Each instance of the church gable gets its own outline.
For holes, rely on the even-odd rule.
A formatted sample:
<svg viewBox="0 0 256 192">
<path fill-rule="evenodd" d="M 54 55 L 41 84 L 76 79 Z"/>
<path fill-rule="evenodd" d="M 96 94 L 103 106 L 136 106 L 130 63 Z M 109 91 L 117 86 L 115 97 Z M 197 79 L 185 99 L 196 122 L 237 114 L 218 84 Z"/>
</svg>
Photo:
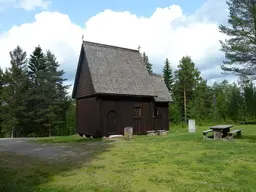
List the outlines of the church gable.
<svg viewBox="0 0 256 192">
<path fill-rule="evenodd" d="M 86 57 L 82 46 L 82 50 L 80 54 L 79 62 L 77 71 L 76 78 L 74 86 L 73 94 L 73 98 L 78 98 L 95 94 L 94 88 L 92 82 L 91 76 L 89 68 L 87 61 L 85 57 Z"/>
</svg>

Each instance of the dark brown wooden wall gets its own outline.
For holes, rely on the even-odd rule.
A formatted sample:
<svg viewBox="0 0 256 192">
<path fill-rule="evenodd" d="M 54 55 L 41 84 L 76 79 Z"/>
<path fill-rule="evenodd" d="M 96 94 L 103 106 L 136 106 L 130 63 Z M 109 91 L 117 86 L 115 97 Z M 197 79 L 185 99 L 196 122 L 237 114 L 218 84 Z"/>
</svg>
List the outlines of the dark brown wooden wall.
<svg viewBox="0 0 256 192">
<path fill-rule="evenodd" d="M 159 130 L 169 130 L 169 116 L 168 103 L 155 103 L 155 106 L 157 110 L 158 108 L 159 115 L 153 118 L 153 125 L 154 129 Z"/>
<path fill-rule="evenodd" d="M 146 131 L 151 129 L 152 125 L 151 126 L 152 120 L 152 111 L 153 107 L 151 105 L 151 100 L 149 99 L 133 98 L 134 99 L 123 97 L 103 97 L 102 100 L 102 124 L 103 130 L 106 135 L 108 135 L 108 124 L 109 126 L 108 119 L 108 112 L 112 110 L 116 111 L 117 133 L 119 134 L 123 134 L 124 130 L 124 128 L 128 126 L 132 126 L 133 128 L 134 134 L 141 134 L 146 133 Z M 142 116 L 138 118 L 134 118 L 134 108 L 137 107 L 141 107 L 142 111 Z"/>
<path fill-rule="evenodd" d="M 100 130 L 99 123 L 98 109 L 97 106 L 98 105 L 95 96 L 94 98 L 78 99 L 77 102 L 77 133 L 93 135 L 94 134 L 98 131 Z"/>
<path fill-rule="evenodd" d="M 125 127 L 129 126 L 133 127 L 134 134 L 145 134 L 147 130 L 168 130 L 169 126 L 168 103 L 158 103 L 154 104 L 152 98 L 148 98 L 112 96 L 98 96 L 98 97 L 79 99 L 77 99 L 77 133 L 92 135 L 92 136 L 98 134 L 101 136 L 108 136 L 111 134 L 123 134 Z M 141 107 L 142 111 L 141 117 L 134 117 L 134 107 Z M 159 116 L 153 118 L 153 113 L 155 106 L 159 112 Z"/>
</svg>

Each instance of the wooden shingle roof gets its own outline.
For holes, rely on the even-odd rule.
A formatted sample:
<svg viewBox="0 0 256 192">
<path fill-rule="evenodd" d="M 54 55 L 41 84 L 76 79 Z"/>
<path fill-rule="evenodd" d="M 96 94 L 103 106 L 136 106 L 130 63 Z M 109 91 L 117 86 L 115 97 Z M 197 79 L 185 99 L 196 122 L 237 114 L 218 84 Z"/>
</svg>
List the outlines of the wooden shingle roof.
<svg viewBox="0 0 256 192">
<path fill-rule="evenodd" d="M 74 85 L 72 97 L 75 98 L 83 97 L 96 94 L 114 94 L 156 97 L 161 91 L 161 95 L 160 97 L 167 101 L 167 95 L 164 90 L 167 89 L 165 85 L 154 77 L 149 74 L 138 50 L 124 48 L 108 45 L 85 41 L 84 41 L 82 45 L 78 66 Z"/>
<path fill-rule="evenodd" d="M 151 77 L 155 93 L 158 96 L 155 99 L 155 101 L 162 102 L 168 102 L 173 101 L 171 94 L 168 89 L 166 85 L 165 86 L 164 78 L 160 75 L 152 74 Z"/>
</svg>

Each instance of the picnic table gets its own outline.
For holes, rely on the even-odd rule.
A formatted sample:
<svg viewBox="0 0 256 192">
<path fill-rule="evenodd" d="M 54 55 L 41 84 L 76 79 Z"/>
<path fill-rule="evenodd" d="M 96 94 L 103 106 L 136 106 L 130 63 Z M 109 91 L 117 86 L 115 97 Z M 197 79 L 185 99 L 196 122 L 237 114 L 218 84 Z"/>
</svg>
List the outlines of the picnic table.
<svg viewBox="0 0 256 192">
<path fill-rule="evenodd" d="M 229 132 L 230 132 L 230 127 L 231 129 L 232 125 L 218 125 L 210 127 L 213 131 L 214 133 L 214 139 L 221 139 L 227 137 Z"/>
</svg>

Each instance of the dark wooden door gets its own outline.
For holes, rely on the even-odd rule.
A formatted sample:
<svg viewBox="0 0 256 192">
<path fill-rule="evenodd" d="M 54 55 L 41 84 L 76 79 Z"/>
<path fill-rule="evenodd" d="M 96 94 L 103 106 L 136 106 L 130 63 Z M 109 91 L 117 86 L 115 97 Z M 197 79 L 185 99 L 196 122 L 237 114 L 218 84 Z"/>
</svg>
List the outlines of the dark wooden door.
<svg viewBox="0 0 256 192">
<path fill-rule="evenodd" d="M 135 118 L 134 121 L 134 132 L 137 134 L 142 134 L 141 125 L 141 118 Z"/>
<path fill-rule="evenodd" d="M 110 135 L 116 134 L 118 133 L 117 120 L 117 116 L 116 111 L 112 110 L 108 112 L 107 117 L 107 133 Z"/>
</svg>

